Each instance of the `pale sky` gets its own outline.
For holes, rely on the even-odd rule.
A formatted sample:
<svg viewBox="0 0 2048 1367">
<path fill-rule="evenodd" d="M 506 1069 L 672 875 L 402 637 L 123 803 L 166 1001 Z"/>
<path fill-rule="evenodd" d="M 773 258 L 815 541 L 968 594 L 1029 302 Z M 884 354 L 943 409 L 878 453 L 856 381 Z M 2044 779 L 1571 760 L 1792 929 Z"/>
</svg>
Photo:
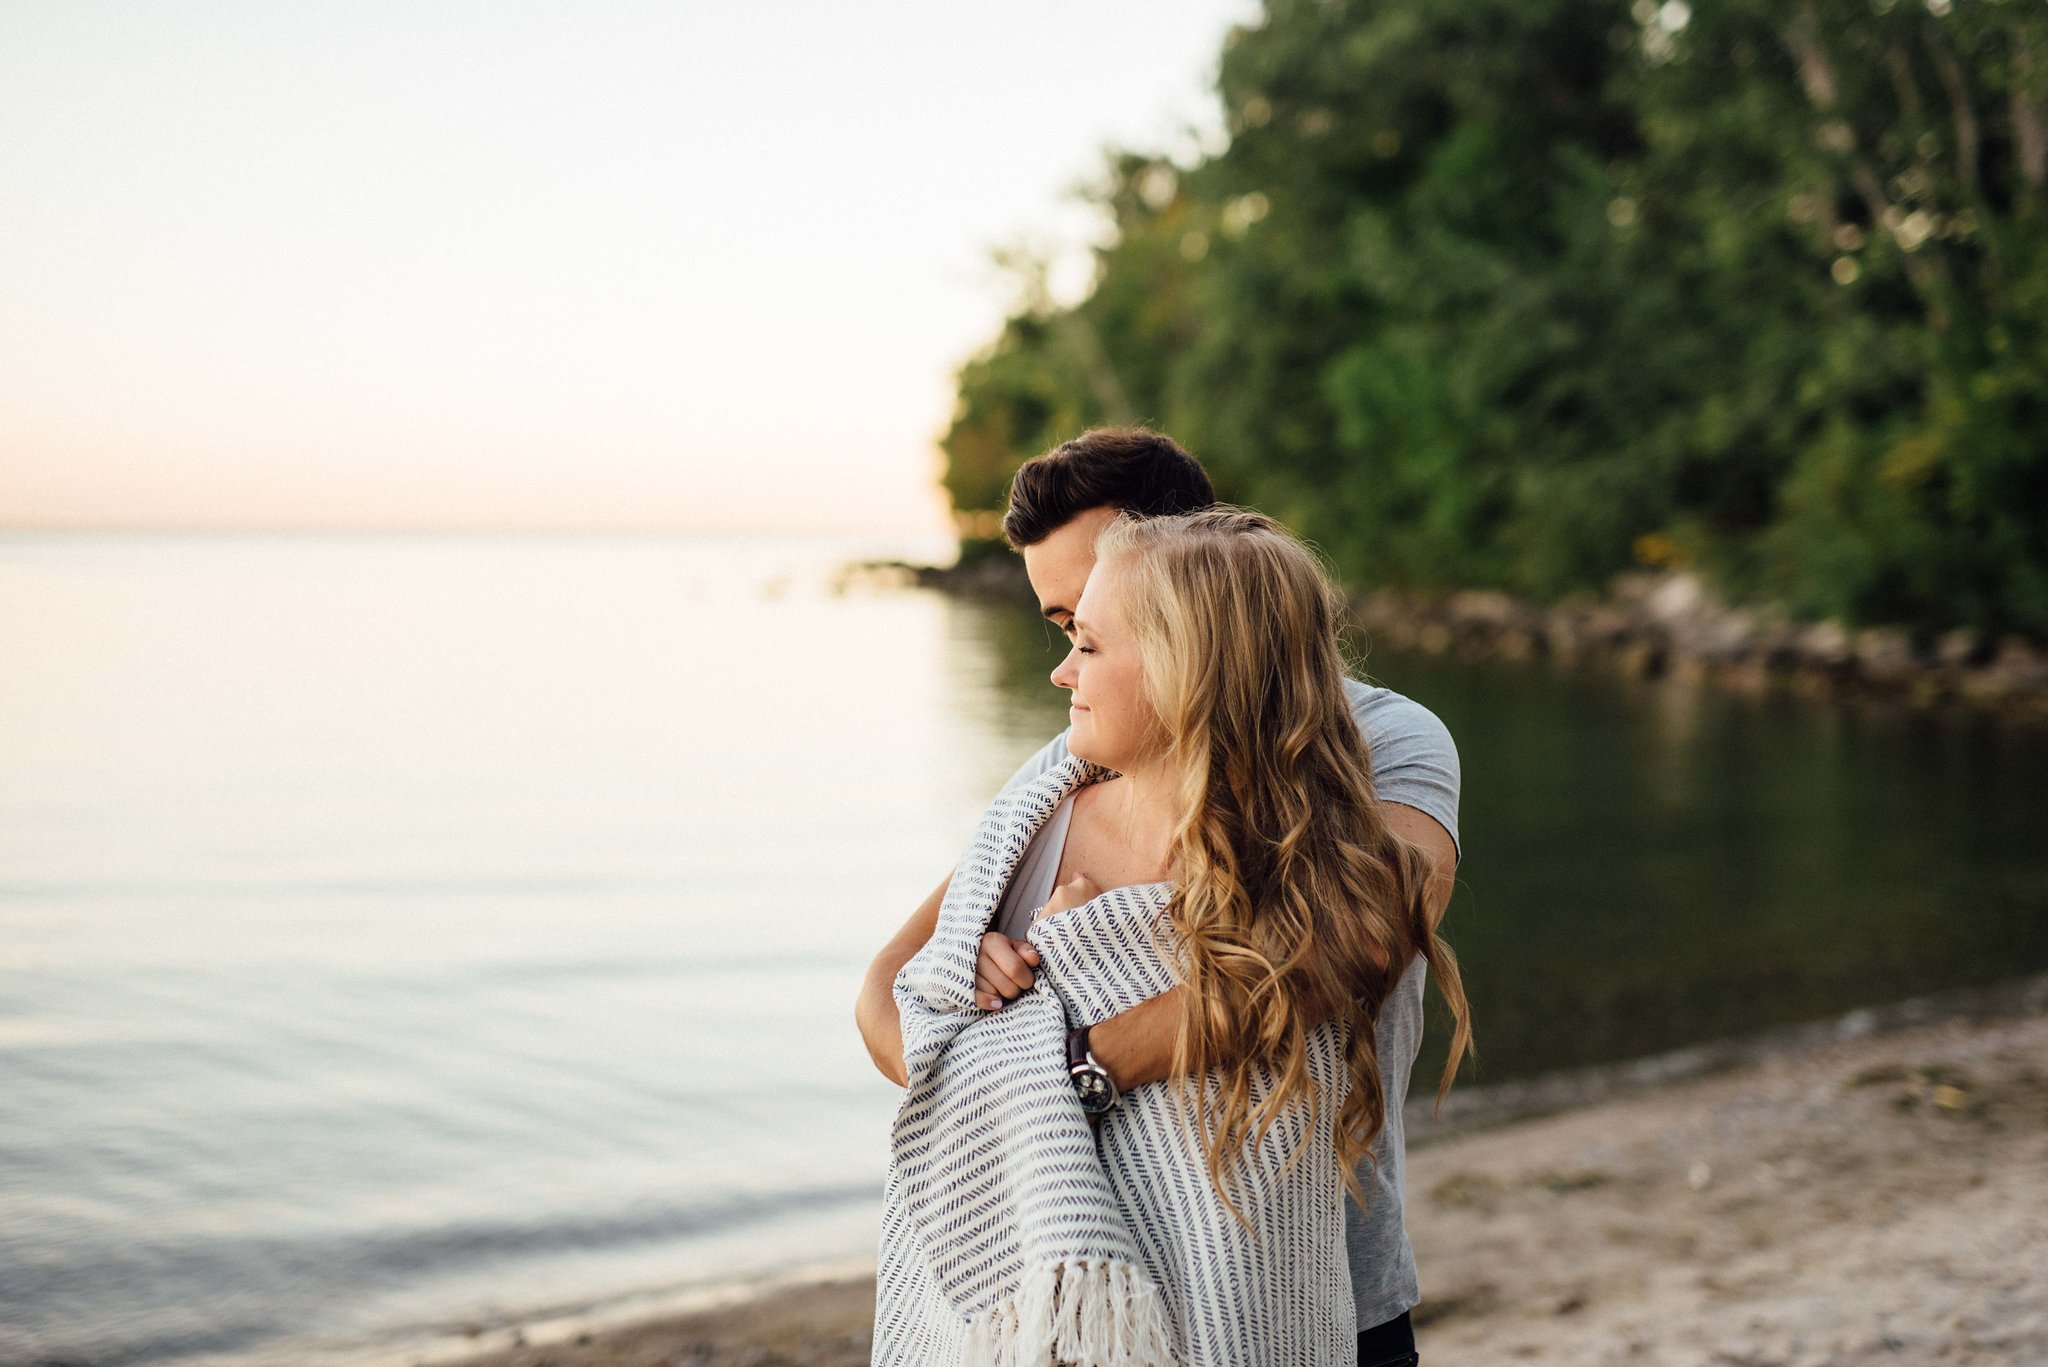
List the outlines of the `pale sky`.
<svg viewBox="0 0 2048 1367">
<path fill-rule="evenodd" d="M 12 0 L 0 8 L 0 526 L 534 526 L 930 530 L 944 524 L 934 480 L 956 365 L 992 335 L 1007 300 L 986 251 L 1019 238 L 1077 244 L 1094 228 L 1065 192 L 1097 169 L 1109 141 L 1178 152 L 1216 137 L 1211 82 L 1226 28 L 1256 16 L 1256 0 L 807 1 L 256 0 L 159 4 Z"/>
</svg>

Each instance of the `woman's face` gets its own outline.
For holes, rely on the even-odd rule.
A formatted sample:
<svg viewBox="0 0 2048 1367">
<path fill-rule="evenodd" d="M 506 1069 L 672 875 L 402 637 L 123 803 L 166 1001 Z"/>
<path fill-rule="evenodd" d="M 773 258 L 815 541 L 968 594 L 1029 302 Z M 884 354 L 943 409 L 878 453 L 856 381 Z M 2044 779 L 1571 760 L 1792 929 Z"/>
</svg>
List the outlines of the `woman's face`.
<svg viewBox="0 0 2048 1367">
<path fill-rule="evenodd" d="M 1121 611 L 1121 573 L 1114 561 L 1096 563 L 1075 607 L 1070 652 L 1050 676 L 1054 685 L 1071 691 L 1069 749 L 1074 755 L 1122 773 L 1151 757 L 1159 747 L 1159 724 L 1156 712 L 1144 693 L 1140 658 Z"/>
</svg>

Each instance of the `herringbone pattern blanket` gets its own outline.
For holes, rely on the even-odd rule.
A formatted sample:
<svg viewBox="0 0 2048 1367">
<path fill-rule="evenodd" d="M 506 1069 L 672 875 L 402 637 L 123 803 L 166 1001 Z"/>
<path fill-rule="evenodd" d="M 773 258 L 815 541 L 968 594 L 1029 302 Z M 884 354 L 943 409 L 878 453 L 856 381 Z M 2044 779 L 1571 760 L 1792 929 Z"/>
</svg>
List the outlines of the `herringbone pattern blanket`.
<svg viewBox="0 0 2048 1367">
<path fill-rule="evenodd" d="M 1304 1107 L 1286 1114 L 1238 1167 L 1231 1195 L 1249 1223 L 1239 1223 L 1217 1195 L 1181 1106 L 1165 1084 L 1134 1089 L 1094 1134 L 1065 1075 L 1064 1037 L 1070 1023 L 1099 1021 L 1173 987 L 1176 978 L 1152 932 L 1170 890 L 1162 883 L 1113 889 L 1081 907 L 1038 921 L 1030 934 L 1041 955 L 1037 987 L 993 1015 L 974 1005 L 973 970 L 979 941 L 1030 838 L 1069 792 L 1107 773 L 1075 758 L 996 799 L 955 873 L 933 937 L 895 981 L 910 1085 L 895 1124 L 883 1220 L 873 1361 L 880 1367 L 1334 1367 L 1355 1357 L 1355 1326 L 1343 1235 L 1343 1195 L 1330 1125 L 1347 1087 L 1340 1030 L 1327 1025 L 1310 1037 L 1322 1112 L 1312 1125 Z"/>
</svg>

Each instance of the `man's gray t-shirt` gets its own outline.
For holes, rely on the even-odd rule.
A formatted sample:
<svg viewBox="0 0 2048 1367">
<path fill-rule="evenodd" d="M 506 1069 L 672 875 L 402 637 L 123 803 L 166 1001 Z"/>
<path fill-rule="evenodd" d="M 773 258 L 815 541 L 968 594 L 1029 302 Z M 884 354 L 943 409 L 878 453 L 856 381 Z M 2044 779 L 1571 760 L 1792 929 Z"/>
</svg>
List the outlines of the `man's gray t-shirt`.
<svg viewBox="0 0 2048 1367">
<path fill-rule="evenodd" d="M 1405 1139 L 1402 1105 L 1422 1036 L 1426 965 L 1418 956 L 1383 1005 L 1377 1029 L 1377 1045 L 1386 1105 L 1386 1123 L 1358 1176 L 1369 1203 L 1365 1211 L 1347 1200 L 1346 1240 L 1358 1322 L 1361 1331 L 1392 1320 L 1419 1303 L 1419 1282 L 1403 1218 Z M 1453 740 L 1442 722 L 1427 708 L 1393 691 L 1346 679 L 1352 712 L 1368 744 L 1377 797 L 1417 809 L 1437 821 L 1457 845 L 1460 766 Z M 1064 732 L 1025 762 L 1004 787 L 1035 779 L 1069 757 Z"/>
</svg>

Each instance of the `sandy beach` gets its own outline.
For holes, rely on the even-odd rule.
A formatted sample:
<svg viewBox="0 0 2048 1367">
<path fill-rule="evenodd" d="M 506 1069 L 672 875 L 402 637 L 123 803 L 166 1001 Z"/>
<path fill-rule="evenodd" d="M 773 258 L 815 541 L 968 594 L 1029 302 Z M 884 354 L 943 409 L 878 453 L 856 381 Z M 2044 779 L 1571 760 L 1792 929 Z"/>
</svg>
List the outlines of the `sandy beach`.
<svg viewBox="0 0 2048 1367">
<path fill-rule="evenodd" d="M 1423 1361 L 1438 1364 L 1655 1364 L 1659 1367 L 1851 1367 L 1876 1362 L 2018 1366 L 2048 1363 L 2048 1014 L 2037 989 L 2021 1014 L 1812 1038 L 1703 1075 L 1639 1086 L 1546 1114 L 1447 1126 L 1412 1147 L 1408 1179 L 1411 1229 L 1423 1275 L 1424 1301 L 1415 1314 Z M 790 1288 L 715 1311 L 512 1347 L 468 1360 L 467 1367 L 854 1367 L 865 1362 L 872 1281 L 846 1280 Z"/>
</svg>

